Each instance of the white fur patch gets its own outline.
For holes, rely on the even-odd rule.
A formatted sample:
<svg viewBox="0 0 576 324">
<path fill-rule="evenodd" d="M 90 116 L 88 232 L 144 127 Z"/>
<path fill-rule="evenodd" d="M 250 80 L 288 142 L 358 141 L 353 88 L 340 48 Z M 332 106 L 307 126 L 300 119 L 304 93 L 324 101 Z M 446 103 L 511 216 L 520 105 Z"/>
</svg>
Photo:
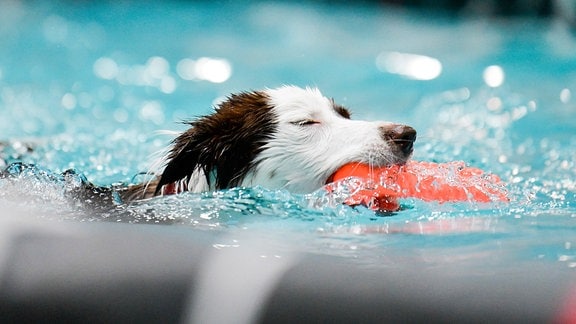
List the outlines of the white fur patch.
<svg viewBox="0 0 576 324">
<path fill-rule="evenodd" d="M 353 120 L 349 119 L 344 108 L 335 105 L 333 101 L 323 96 L 317 88 L 301 88 L 293 86 L 284 86 L 279 88 L 263 90 L 264 99 L 269 101 L 267 106 L 273 108 L 265 113 L 273 114 L 268 120 L 273 120 L 274 131 L 251 163 L 254 167 L 246 174 L 233 175 L 242 179 L 239 185 L 248 187 L 258 185 L 273 189 L 284 189 L 296 193 L 309 193 L 325 185 L 329 177 L 340 167 L 347 163 L 358 162 L 379 166 L 405 162 L 408 158 L 409 152 L 400 155 L 397 147 L 393 148 L 384 133 L 399 126 L 388 122 Z M 201 165 L 189 166 L 194 169 L 190 177 L 167 185 L 160 192 L 165 193 L 175 193 L 183 191 L 203 192 L 216 189 L 214 181 L 207 182 Z M 258 109 L 253 107 L 244 107 L 248 109 Z M 236 145 L 232 142 L 225 145 Z M 242 134 L 241 128 L 237 133 Z"/>
<path fill-rule="evenodd" d="M 346 119 L 335 111 L 332 101 L 322 95 L 318 89 L 312 88 L 303 89 L 291 86 L 285 86 L 280 88 L 266 90 L 273 110 L 277 117 L 278 128 L 272 139 L 265 145 L 265 149 L 257 158 L 257 167 L 242 183 L 247 186 L 261 185 L 271 188 L 281 188 L 298 193 L 305 193 L 313 191 L 323 186 L 330 175 L 344 164 L 351 162 L 361 162 L 376 165 L 381 165 L 399 162 L 397 157 L 391 151 L 389 145 L 382 137 L 380 128 L 391 123 L 362 121 Z"/>
</svg>

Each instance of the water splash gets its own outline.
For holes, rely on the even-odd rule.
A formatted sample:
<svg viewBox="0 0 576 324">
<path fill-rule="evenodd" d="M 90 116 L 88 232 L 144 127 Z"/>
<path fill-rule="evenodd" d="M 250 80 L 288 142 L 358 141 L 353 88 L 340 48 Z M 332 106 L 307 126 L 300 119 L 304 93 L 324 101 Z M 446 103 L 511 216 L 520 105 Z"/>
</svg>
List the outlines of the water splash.
<svg viewBox="0 0 576 324">
<path fill-rule="evenodd" d="M 404 226 L 405 217 L 412 217 L 416 212 L 422 215 L 418 220 L 427 220 L 443 218 L 453 218 L 455 214 L 462 215 L 465 205 L 438 208 L 437 204 L 427 205 L 415 200 L 406 199 L 402 211 L 391 213 L 377 213 L 364 206 L 350 207 L 343 203 L 351 196 L 367 185 L 355 177 L 332 184 L 331 190 L 320 189 L 313 193 L 304 195 L 293 194 L 284 190 L 271 190 L 258 186 L 250 188 L 237 188 L 201 193 L 186 192 L 181 194 L 164 196 L 128 203 L 122 203 L 116 190 L 124 186 L 120 184 L 103 187 L 97 187 L 88 182 L 85 176 L 71 169 L 59 174 L 30 164 L 13 163 L 3 171 L 0 178 L 0 203 L 11 202 L 39 210 L 50 209 L 58 212 L 61 220 L 71 220 L 95 222 L 113 222 L 187 225 L 198 228 L 220 230 L 233 227 L 241 227 L 248 223 L 261 222 L 281 222 L 289 226 L 306 226 L 308 231 L 335 232 L 342 232 L 343 228 L 352 227 L 355 234 L 377 232 L 374 228 L 384 225 L 393 227 L 390 233 L 403 231 L 393 224 L 398 222 Z M 479 204 L 470 203 L 467 208 L 482 209 Z M 404 214 L 396 221 L 384 216 L 396 216 Z M 424 213 L 433 211 L 435 216 L 431 218 Z M 444 210 L 443 215 L 437 210 Z"/>
<path fill-rule="evenodd" d="M 532 120 L 538 111 L 536 102 L 521 95 L 510 93 L 509 89 L 483 89 L 472 92 L 466 88 L 446 92 L 426 98 L 415 111 L 415 115 L 433 116 L 432 120 L 426 119 L 427 125 L 421 128 L 425 130 L 423 136 L 425 143 L 416 147 L 416 159 L 439 161 L 464 160 L 471 164 L 498 174 L 509 186 L 511 198 L 529 214 L 531 209 L 536 214 L 551 207 L 573 207 L 576 196 L 576 190 L 573 180 L 576 176 L 574 165 L 576 156 L 572 148 L 576 143 L 576 137 L 538 137 L 539 133 L 533 134 L 534 125 Z"/>
</svg>

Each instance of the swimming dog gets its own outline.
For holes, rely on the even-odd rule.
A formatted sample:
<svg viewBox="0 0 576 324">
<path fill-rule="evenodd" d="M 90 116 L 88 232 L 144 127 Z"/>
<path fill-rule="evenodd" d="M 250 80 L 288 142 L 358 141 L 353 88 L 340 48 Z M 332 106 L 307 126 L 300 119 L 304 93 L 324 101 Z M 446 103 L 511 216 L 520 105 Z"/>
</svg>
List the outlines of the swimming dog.
<svg viewBox="0 0 576 324">
<path fill-rule="evenodd" d="M 417 132 L 409 126 L 383 121 L 352 120 L 348 109 L 325 97 L 317 88 L 301 88 L 294 86 L 283 86 L 278 88 L 232 94 L 216 106 L 213 113 L 188 122 L 190 127 L 175 138 L 160 163 L 164 168 L 150 181 L 130 187 L 121 193 L 124 202 L 188 191 L 201 192 L 235 187 L 260 185 L 270 189 L 285 189 L 294 193 L 308 193 L 320 188 L 328 182 L 332 174 L 345 163 L 358 162 L 378 166 L 405 163 L 411 156 Z"/>
</svg>

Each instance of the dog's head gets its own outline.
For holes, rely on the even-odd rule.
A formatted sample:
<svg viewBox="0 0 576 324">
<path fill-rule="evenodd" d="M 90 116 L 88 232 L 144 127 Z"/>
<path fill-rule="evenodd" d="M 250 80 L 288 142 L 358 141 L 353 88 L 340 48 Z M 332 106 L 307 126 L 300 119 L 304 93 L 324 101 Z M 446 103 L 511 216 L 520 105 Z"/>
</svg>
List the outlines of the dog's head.
<svg viewBox="0 0 576 324">
<path fill-rule="evenodd" d="M 166 158 L 167 163 L 156 189 L 158 194 L 162 186 L 185 180 L 187 188 L 219 189 L 240 186 L 262 185 L 271 188 L 283 188 L 293 192 L 310 192 L 321 187 L 340 166 L 352 162 L 360 162 L 378 166 L 404 163 L 410 158 L 417 132 L 411 127 L 385 122 L 375 122 L 352 120 L 348 110 L 325 97 L 316 89 L 287 86 L 279 88 L 231 95 L 217 107 L 213 114 L 199 118 L 189 123 L 191 127 L 175 139 L 171 150 Z M 204 185 L 193 184 L 196 181 L 204 181 Z"/>
</svg>

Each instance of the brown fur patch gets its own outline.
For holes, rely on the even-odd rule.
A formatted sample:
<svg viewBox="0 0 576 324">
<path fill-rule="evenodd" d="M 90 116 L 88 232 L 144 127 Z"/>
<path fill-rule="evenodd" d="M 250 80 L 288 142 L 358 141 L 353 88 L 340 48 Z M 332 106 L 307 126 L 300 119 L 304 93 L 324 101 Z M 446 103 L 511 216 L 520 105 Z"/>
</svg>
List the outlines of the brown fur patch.
<svg viewBox="0 0 576 324">
<path fill-rule="evenodd" d="M 215 189 L 220 189 L 233 187 L 239 184 L 253 166 L 256 155 L 262 151 L 266 140 L 274 132 L 276 125 L 276 117 L 272 112 L 272 107 L 268 104 L 269 98 L 264 92 L 255 91 L 236 94 L 232 95 L 219 105 L 213 114 L 201 117 L 188 123 L 191 127 L 173 141 L 173 146 L 167 158 L 167 164 L 158 182 L 155 186 L 154 193 L 158 194 L 162 186 L 183 179 L 189 180 L 194 170 L 201 169 L 206 176 L 206 180 L 210 185 L 213 180 Z"/>
</svg>

